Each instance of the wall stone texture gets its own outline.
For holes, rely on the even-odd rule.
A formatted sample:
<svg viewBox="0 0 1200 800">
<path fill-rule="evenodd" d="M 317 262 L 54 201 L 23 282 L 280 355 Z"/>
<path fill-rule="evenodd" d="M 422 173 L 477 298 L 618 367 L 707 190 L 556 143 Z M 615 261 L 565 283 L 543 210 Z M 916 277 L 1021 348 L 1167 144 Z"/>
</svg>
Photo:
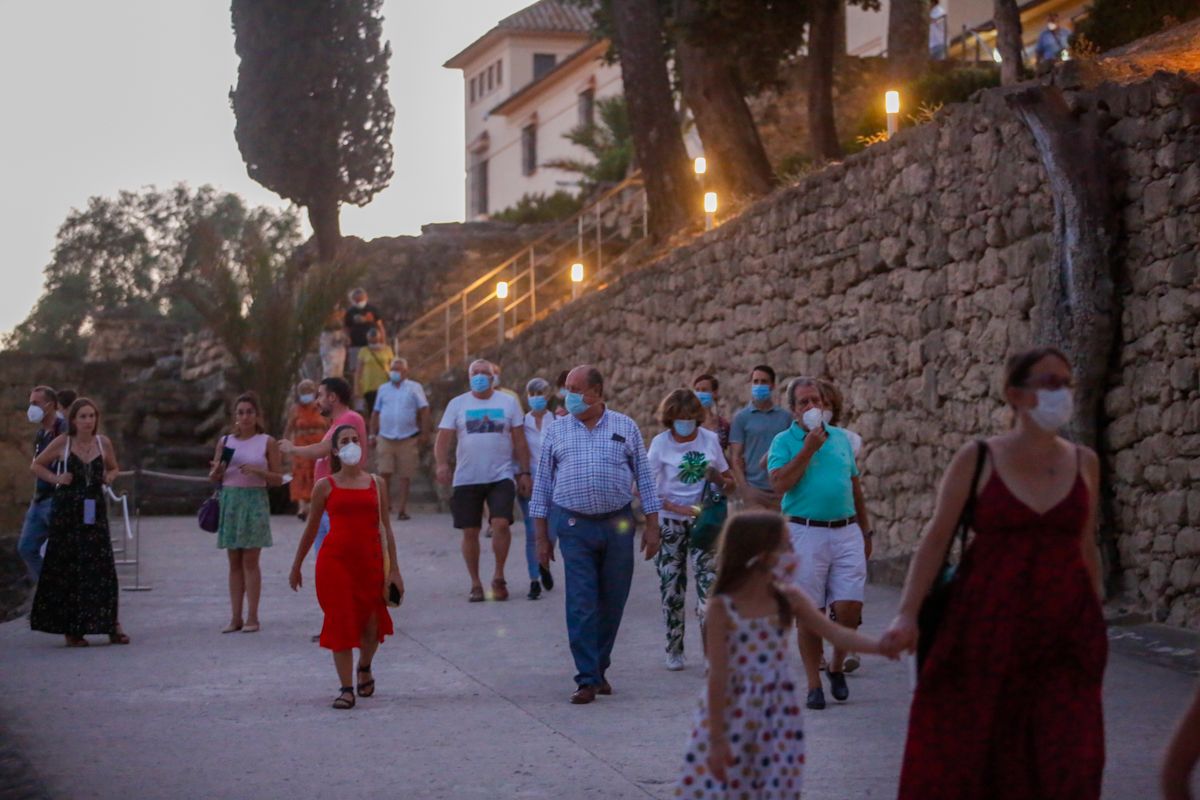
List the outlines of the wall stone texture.
<svg viewBox="0 0 1200 800">
<path fill-rule="evenodd" d="M 849 426 L 864 436 L 863 483 L 877 533 L 876 558 L 901 561 L 911 553 L 931 512 L 938 478 L 953 452 L 966 441 L 1005 430 L 1010 418 L 1000 396 L 1001 369 L 1007 356 L 1034 343 L 1031 321 L 1046 296 L 1055 248 L 1052 198 L 1032 134 L 1004 103 L 1004 90 L 992 90 L 940 112 L 932 123 L 901 131 L 895 138 L 779 190 L 707 235 L 536 324 L 495 353 L 512 388 L 537 374 L 552 380 L 561 368 L 590 361 L 605 372 L 611 406 L 636 418 L 649 436 L 658 431 L 652 417 L 660 398 L 704 370 L 718 375 L 728 416 L 746 401 L 749 368 L 757 362 L 771 363 L 783 378 L 801 374 L 831 377 L 846 393 Z M 1112 158 L 1111 189 L 1122 214 L 1116 255 L 1121 320 L 1118 345 L 1111 364 L 1101 451 L 1105 472 L 1106 535 L 1116 540 L 1123 586 L 1132 601 L 1172 624 L 1200 628 L 1200 277 L 1200 86 L 1184 77 L 1160 73 L 1139 84 L 1099 86 L 1091 96 L 1108 106 L 1111 125 L 1103 136 Z"/>
</svg>

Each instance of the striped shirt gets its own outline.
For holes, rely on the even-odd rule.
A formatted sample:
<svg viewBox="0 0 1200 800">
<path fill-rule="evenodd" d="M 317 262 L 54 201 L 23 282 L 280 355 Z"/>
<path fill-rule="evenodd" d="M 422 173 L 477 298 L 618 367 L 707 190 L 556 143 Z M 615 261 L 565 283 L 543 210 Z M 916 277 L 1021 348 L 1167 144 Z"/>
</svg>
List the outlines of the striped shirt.
<svg viewBox="0 0 1200 800">
<path fill-rule="evenodd" d="M 546 425 L 530 506 L 531 518 L 547 518 L 551 504 L 584 515 L 601 515 L 620 510 L 632 501 L 632 485 L 637 484 L 645 514 L 661 511 L 661 502 L 647 459 L 641 432 L 631 418 L 607 409 L 591 430 L 575 416 L 568 415 Z"/>
</svg>

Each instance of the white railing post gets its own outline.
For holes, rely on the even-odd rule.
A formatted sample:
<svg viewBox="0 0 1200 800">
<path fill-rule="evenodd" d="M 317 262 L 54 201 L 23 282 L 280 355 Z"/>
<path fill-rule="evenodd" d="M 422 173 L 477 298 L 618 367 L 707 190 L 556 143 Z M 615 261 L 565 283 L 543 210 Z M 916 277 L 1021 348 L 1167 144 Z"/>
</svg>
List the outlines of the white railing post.
<svg viewBox="0 0 1200 800">
<path fill-rule="evenodd" d="M 445 308 L 445 318 L 444 322 L 445 326 L 444 349 L 445 370 L 449 370 L 451 366 L 451 304 L 447 302 Z"/>
<path fill-rule="evenodd" d="M 463 352 L 463 362 L 467 361 L 469 357 L 468 330 L 468 301 L 467 294 L 464 290 L 462 294 L 462 318 Z"/>
<path fill-rule="evenodd" d="M 530 303 L 530 322 L 536 320 L 537 315 L 536 294 L 537 284 L 535 266 L 535 258 L 533 248 L 530 248 L 529 273 L 529 277 L 530 287 L 529 291 Z"/>
</svg>

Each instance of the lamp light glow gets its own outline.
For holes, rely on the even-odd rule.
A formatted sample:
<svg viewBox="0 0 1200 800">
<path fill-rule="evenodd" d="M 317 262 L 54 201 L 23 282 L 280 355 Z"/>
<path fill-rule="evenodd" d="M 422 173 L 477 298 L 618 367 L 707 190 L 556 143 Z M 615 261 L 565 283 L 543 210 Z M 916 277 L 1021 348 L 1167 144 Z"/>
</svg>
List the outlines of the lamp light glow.
<svg viewBox="0 0 1200 800">
<path fill-rule="evenodd" d="M 702 175 L 706 173 L 707 169 L 707 162 L 705 157 L 701 156 L 694 159 L 694 172 L 698 175 Z"/>
<path fill-rule="evenodd" d="M 713 214 L 717 211 L 718 203 L 717 192 L 706 192 L 704 195 L 704 211 L 709 214 Z"/>
<path fill-rule="evenodd" d="M 900 97 L 898 91 L 892 90 L 885 93 L 885 110 L 887 114 L 898 114 L 900 110 Z"/>
<path fill-rule="evenodd" d="M 571 265 L 570 273 L 571 281 L 575 283 L 579 283 L 583 281 L 584 277 L 584 264 L 577 262 Z"/>
<path fill-rule="evenodd" d="M 496 296 L 502 300 L 507 298 L 509 293 L 509 284 L 505 281 L 501 281 L 497 283 L 496 290 Z"/>
<path fill-rule="evenodd" d="M 995 49 L 993 52 L 993 59 L 996 64 L 1002 63 L 1002 56 L 999 50 Z"/>
</svg>

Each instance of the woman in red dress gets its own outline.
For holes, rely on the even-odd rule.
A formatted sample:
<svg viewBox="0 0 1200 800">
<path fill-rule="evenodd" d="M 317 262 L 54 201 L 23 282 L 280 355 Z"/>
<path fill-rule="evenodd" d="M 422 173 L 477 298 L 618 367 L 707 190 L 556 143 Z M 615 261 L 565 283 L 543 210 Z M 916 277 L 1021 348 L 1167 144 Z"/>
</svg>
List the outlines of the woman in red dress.
<svg viewBox="0 0 1200 800">
<path fill-rule="evenodd" d="M 354 647 L 359 647 L 357 696 L 372 697 L 376 686 L 370 668 L 379 644 L 394 630 L 384 597 L 392 585 L 403 596 L 404 586 L 398 567 L 394 538 L 387 511 L 387 493 L 377 477 L 361 469 L 362 447 L 357 431 L 349 425 L 339 427 L 333 434 L 332 475 L 317 482 L 312 495 L 312 509 L 299 545 L 288 582 L 294 592 L 301 584 L 301 565 L 313 543 L 323 512 L 329 512 L 330 530 L 319 553 L 316 566 L 316 593 L 325 617 L 319 644 L 332 651 L 341 691 L 332 706 L 337 709 L 352 709 L 356 703 L 352 676 Z M 381 528 L 387 545 L 381 543 Z"/>
<path fill-rule="evenodd" d="M 1009 361 L 1004 394 L 1017 419 L 1011 431 L 986 441 L 978 487 L 970 485 L 980 448 L 975 442 L 960 449 L 943 478 L 936 511 L 913 558 L 897 615 L 881 643 L 887 653 L 916 647 L 917 615 L 940 567 L 969 493 L 976 493 L 972 540 L 958 569 L 936 637 L 921 669 L 913 701 L 899 795 L 902 800 L 983 800 L 1020 799 L 1094 800 L 1100 796 L 1105 751 L 1101 694 L 1108 645 L 1099 599 L 1102 589 L 1096 543 L 1099 462 L 1094 452 L 1056 435 L 1072 418 L 1071 368 L 1064 354 L 1052 348 L 1038 348 Z"/>
</svg>

